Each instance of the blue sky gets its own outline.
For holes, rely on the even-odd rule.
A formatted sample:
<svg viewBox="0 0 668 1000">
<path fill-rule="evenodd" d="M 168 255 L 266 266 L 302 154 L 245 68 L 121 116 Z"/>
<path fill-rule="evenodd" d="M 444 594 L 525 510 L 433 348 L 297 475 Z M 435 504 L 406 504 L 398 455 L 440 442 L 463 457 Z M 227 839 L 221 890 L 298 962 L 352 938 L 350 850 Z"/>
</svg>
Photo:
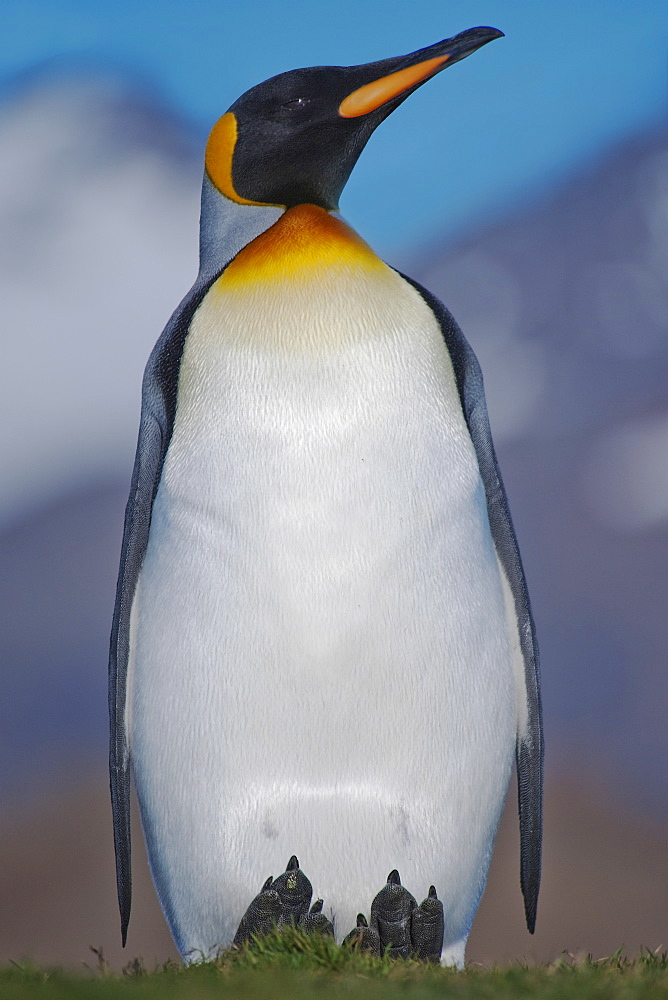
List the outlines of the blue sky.
<svg viewBox="0 0 668 1000">
<path fill-rule="evenodd" d="M 412 247 L 439 234 L 449 235 L 488 218 L 499 217 L 521 199 L 537 193 L 607 147 L 665 113 L 668 38 L 667 0 L 644 0 L 637 4 L 619 0 L 561 0 L 552 4 L 533 0 L 403 0 L 291 0 L 162 0 L 117 0 L 112 4 L 80 0 L 8 0 L 0 36 L 0 83 L 52 57 L 83 59 L 96 64 L 131 70 L 156 86 L 168 103 L 206 131 L 242 91 L 270 75 L 303 65 L 359 63 L 408 52 L 475 25 L 488 24 L 502 29 L 507 35 L 430 81 L 379 128 L 354 172 L 342 200 L 343 213 L 380 252 Z"/>
</svg>

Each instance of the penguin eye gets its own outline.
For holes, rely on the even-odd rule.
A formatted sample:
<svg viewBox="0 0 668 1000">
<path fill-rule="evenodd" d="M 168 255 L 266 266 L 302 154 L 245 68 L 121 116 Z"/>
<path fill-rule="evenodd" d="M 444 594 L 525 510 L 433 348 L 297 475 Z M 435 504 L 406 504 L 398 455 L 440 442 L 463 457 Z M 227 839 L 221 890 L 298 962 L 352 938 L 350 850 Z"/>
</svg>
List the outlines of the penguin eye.
<svg viewBox="0 0 668 1000">
<path fill-rule="evenodd" d="M 288 102 L 282 105 L 284 109 L 285 108 L 291 110 L 300 110 L 306 107 L 310 103 L 310 99 L 303 98 L 299 98 Z"/>
</svg>

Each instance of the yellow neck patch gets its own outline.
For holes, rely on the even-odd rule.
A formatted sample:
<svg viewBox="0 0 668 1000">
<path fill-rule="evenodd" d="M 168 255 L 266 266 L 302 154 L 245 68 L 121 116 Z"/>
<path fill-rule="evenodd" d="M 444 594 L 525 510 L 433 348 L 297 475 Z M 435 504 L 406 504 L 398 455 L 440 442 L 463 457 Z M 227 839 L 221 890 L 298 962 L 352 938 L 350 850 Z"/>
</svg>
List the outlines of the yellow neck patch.
<svg viewBox="0 0 668 1000">
<path fill-rule="evenodd" d="M 232 112 L 228 112 L 216 122 L 211 132 L 207 143 L 205 155 L 205 169 L 214 186 L 229 199 L 237 203 L 247 205 L 260 206 L 268 204 L 246 199 L 237 194 L 234 188 L 232 173 L 233 156 L 238 134 L 236 117 Z"/>
<path fill-rule="evenodd" d="M 384 271 L 387 267 L 351 227 L 322 208 L 311 204 L 303 204 L 288 209 L 276 223 L 245 247 L 231 262 L 215 284 L 220 291 L 286 282 L 301 282 L 318 279 L 324 271 L 359 269 L 367 271 Z"/>
</svg>

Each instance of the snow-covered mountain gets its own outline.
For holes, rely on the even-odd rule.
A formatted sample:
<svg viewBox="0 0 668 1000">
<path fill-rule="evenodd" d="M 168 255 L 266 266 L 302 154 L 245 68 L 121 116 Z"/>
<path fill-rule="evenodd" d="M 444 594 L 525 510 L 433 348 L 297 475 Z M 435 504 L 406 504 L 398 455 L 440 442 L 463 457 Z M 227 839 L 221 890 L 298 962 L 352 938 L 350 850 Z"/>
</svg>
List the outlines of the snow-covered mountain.
<svg viewBox="0 0 668 1000">
<path fill-rule="evenodd" d="M 0 108 L 0 298 L 2 305 L 3 390 L 0 396 L 0 420 L 5 432 L 0 439 L 0 525 L 42 500 L 91 479 L 128 470 L 136 435 L 141 375 L 150 347 L 196 274 L 201 151 L 187 127 L 118 76 L 40 74 L 9 94 Z"/>
</svg>

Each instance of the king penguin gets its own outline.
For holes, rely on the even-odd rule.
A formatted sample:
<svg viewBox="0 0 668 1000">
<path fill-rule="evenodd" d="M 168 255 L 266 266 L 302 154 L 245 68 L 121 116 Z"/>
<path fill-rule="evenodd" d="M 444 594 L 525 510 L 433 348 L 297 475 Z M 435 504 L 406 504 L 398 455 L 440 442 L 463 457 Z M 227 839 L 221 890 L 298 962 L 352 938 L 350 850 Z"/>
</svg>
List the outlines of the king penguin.
<svg viewBox="0 0 668 1000">
<path fill-rule="evenodd" d="M 435 296 L 382 262 L 338 213 L 339 195 L 373 130 L 423 82 L 503 34 L 480 26 L 408 55 L 358 66 L 309 68 L 283 73 L 247 91 L 214 125 L 205 151 L 199 275 L 157 342 L 145 370 L 138 446 L 126 514 L 110 652 L 111 782 L 119 901 L 124 944 L 131 904 L 130 790 L 132 773 L 155 887 L 178 949 L 187 961 L 213 955 L 232 941 L 249 901 L 268 872 L 305 866 L 339 941 L 387 877 L 388 893 L 403 883 L 442 902 L 442 962 L 462 967 L 469 930 L 486 882 L 492 848 L 515 757 L 519 790 L 521 881 L 528 927 L 533 932 L 540 876 L 543 741 L 536 642 L 524 575 L 490 432 L 479 363 L 452 317 Z"/>
</svg>

